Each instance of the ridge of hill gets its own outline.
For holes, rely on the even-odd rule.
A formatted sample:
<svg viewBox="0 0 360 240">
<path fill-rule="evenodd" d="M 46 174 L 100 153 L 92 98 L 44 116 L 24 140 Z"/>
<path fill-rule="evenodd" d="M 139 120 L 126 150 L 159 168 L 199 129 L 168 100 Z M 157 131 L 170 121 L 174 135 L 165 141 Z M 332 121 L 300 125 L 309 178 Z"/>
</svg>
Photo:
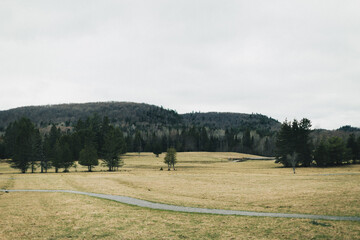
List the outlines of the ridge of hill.
<svg viewBox="0 0 360 240">
<path fill-rule="evenodd" d="M 189 124 L 193 124 L 197 126 L 201 126 L 213 128 L 223 128 L 221 129 L 231 128 L 235 126 L 241 130 L 252 129 L 260 129 L 277 130 L 281 124 L 276 120 L 261 114 L 248 114 L 242 113 L 220 112 L 208 112 L 206 113 L 188 113 L 182 115 L 185 123 Z"/>
<path fill-rule="evenodd" d="M 111 123 L 126 126 L 146 126 L 151 125 L 171 127 L 184 126 L 191 126 L 206 127 L 216 129 L 223 129 L 232 128 L 258 130 L 265 130 L 270 131 L 278 129 L 280 123 L 272 118 L 259 114 L 229 113 L 210 112 L 208 113 L 196 113 L 178 114 L 175 110 L 167 109 L 157 106 L 143 103 L 125 102 L 94 102 L 90 103 L 81 103 L 21 107 L 3 111 L 0 111 L 0 130 L 6 128 L 8 124 L 24 116 L 28 118 L 37 125 L 41 127 L 45 127 L 51 124 L 57 124 L 62 123 L 69 125 L 76 123 L 78 119 L 85 119 L 97 113 L 100 117 L 106 116 L 110 119 Z"/>
<path fill-rule="evenodd" d="M 50 124 L 55 124 L 64 123 L 71 124 L 75 123 L 80 119 L 85 119 L 96 114 L 100 116 L 107 116 L 112 123 L 126 122 L 131 123 L 136 123 L 140 124 L 149 123 L 176 124 L 181 122 L 181 117 L 174 110 L 167 110 L 163 108 L 143 103 L 123 102 L 94 102 L 90 103 L 78 103 L 36 106 L 29 106 L 16 108 L 4 111 L 0 111 L 0 127 L 4 128 L 10 123 L 22 117 L 26 117 L 39 126 L 46 126 Z"/>
</svg>

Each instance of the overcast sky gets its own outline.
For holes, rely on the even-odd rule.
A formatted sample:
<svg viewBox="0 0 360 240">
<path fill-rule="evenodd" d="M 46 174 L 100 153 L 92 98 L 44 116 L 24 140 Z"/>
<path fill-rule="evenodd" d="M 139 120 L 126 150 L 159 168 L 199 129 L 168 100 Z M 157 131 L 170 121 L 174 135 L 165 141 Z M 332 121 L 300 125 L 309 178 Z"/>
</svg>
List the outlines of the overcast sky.
<svg viewBox="0 0 360 240">
<path fill-rule="evenodd" d="M 354 0 L 285 0 L 281 1 L 203 0 L 96 0 L 56 0 L 52 1 L 0 0 L 0 111 L 21 106 L 102 101 L 123 101 L 142 102 L 171 108 L 181 113 L 196 111 L 240 112 L 245 113 L 261 113 L 281 121 L 308 117 L 316 128 L 334 129 L 347 124 L 360 127 L 360 1 Z"/>
</svg>

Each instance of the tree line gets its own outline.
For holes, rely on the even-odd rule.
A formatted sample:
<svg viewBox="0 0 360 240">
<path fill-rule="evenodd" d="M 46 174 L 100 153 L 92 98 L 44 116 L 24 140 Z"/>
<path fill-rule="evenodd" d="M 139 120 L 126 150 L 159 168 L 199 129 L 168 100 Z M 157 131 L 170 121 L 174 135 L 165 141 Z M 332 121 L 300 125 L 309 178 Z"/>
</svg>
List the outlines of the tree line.
<svg viewBox="0 0 360 240">
<path fill-rule="evenodd" d="M 102 120 L 98 117 L 94 118 L 89 118 L 84 122 L 79 120 L 73 132 L 62 132 L 53 124 L 49 133 L 42 137 L 39 131 L 29 119 L 23 118 L 9 124 L 5 132 L 4 138 L 1 144 L 2 152 L 2 158 L 6 158 L 10 159 L 11 167 L 19 169 L 23 174 L 30 168 L 33 173 L 37 167 L 41 167 L 41 172 L 47 172 L 49 168 L 54 168 L 57 173 L 61 168 L 64 172 L 68 172 L 70 167 L 74 166 L 75 161 L 82 165 L 87 166 L 90 172 L 94 166 L 99 164 L 98 158 L 102 159 L 104 165 L 112 172 L 122 166 L 123 162 L 120 156 L 126 152 L 126 147 L 122 131 L 117 127 L 110 125 L 109 120 L 106 116 Z"/>
<path fill-rule="evenodd" d="M 220 152 L 238 152 L 268 156 L 274 156 L 274 152 L 276 139 L 275 131 L 271 131 L 264 134 L 264 132 L 243 127 L 222 129 L 199 126 L 158 127 L 154 129 L 152 126 L 142 127 L 137 126 L 119 125 L 112 123 L 106 117 L 108 124 L 122 132 L 124 143 L 124 152 L 153 152 L 159 154 L 166 151 L 169 147 L 174 147 L 180 152 L 197 151 Z M 51 125 L 51 129 L 47 136 L 52 135 L 51 148 L 55 146 L 55 128 L 60 132 L 56 135 L 65 135 L 68 139 L 70 134 L 75 134 L 71 140 L 76 142 L 67 145 L 77 145 L 76 150 L 71 151 L 78 157 L 79 146 L 77 138 L 81 138 L 81 147 L 84 147 L 84 134 L 92 135 L 88 132 L 94 132 L 95 137 L 91 135 L 91 138 L 95 138 L 94 142 L 98 151 L 102 152 L 103 141 L 102 137 L 102 120 L 98 115 L 94 115 L 84 120 L 79 120 L 71 126 L 61 126 L 62 131 L 59 130 L 59 124 L 54 128 L 55 124 Z M 0 138 L 0 156 L 5 147 Z M 40 128 L 43 132 L 45 128 Z M 60 143 L 66 141 L 62 139 Z M 37 128 L 35 124 L 33 128 Z"/>
<path fill-rule="evenodd" d="M 132 130 L 128 128 L 123 128 L 127 148 L 127 152 L 152 152 L 157 151 L 164 152 L 170 147 L 174 147 L 180 152 L 198 151 L 217 152 L 239 152 L 269 156 L 274 156 L 275 138 L 275 131 L 269 136 L 262 136 L 255 130 L 245 129 L 247 130 L 240 130 L 239 128 L 221 129 L 212 129 L 207 127 L 191 126 L 185 127 L 173 128 L 167 128 L 151 130 L 138 129 Z"/>
<path fill-rule="evenodd" d="M 332 166 L 337 166 L 345 164 L 353 164 L 360 163 L 360 136 L 356 138 L 355 134 L 352 132 L 346 140 L 337 136 L 332 136 L 321 140 L 319 144 L 315 144 L 311 136 L 311 121 L 305 118 L 300 121 L 295 120 L 291 121 L 285 121 L 282 125 L 277 135 L 276 146 L 276 162 L 282 164 L 286 167 L 293 167 L 295 172 L 295 167 L 298 166 L 306 167 L 311 166 L 325 167 Z"/>
<path fill-rule="evenodd" d="M 255 131 L 247 129 L 243 132 L 239 129 L 211 129 L 207 127 L 191 126 L 179 128 L 166 127 L 155 129 L 149 128 L 147 131 L 141 128 L 112 124 L 108 117 L 102 117 L 96 114 L 84 120 L 80 119 L 71 127 L 64 127 L 53 125 L 44 134 L 44 128 L 39 128 L 27 118 L 21 118 L 9 124 L 3 137 L 0 137 L 0 158 L 6 158 L 11 159 L 11 165 L 25 173 L 30 167 L 32 173 L 40 166 L 41 172 L 47 172 L 51 167 L 57 172 L 62 171 L 67 172 L 76 162 L 87 167 L 90 172 L 99 162 L 101 158 L 110 171 L 117 169 L 123 164 L 119 156 L 127 152 L 152 152 L 157 156 L 172 147 L 178 151 L 207 151 L 211 152 L 222 151 L 229 151 L 251 153 L 266 153 L 270 156 L 273 151 L 274 137 L 261 136 Z"/>
<path fill-rule="evenodd" d="M 201 113 L 179 114 L 175 111 L 147 104 L 110 102 L 106 103 L 68 104 L 46 106 L 24 107 L 0 112 L 0 134 L 5 131 L 8 125 L 23 116 L 29 118 L 41 132 L 54 124 L 58 127 L 67 128 L 73 133 L 80 119 L 85 123 L 89 117 L 93 118 L 97 113 L 108 117 L 111 125 L 119 127 L 125 139 L 127 152 L 152 152 L 159 149 L 163 152 L 173 145 L 179 151 L 242 152 L 270 156 L 274 156 L 275 134 L 281 124 L 277 121 L 259 114 L 221 113 Z"/>
<path fill-rule="evenodd" d="M 111 124 L 108 117 L 101 117 L 96 114 L 83 120 L 79 119 L 73 127 L 64 131 L 52 124 L 50 131 L 45 134 L 41 134 L 38 128 L 27 118 L 22 118 L 11 123 L 7 127 L 4 136 L 0 138 L 0 158 L 6 158 L 11 159 L 11 166 L 25 172 L 30 168 L 33 173 L 37 167 L 41 167 L 41 172 L 46 172 L 53 167 L 57 173 L 61 168 L 65 173 L 73 166 L 76 161 L 80 164 L 88 167 L 88 171 L 92 171 L 93 167 L 99 165 L 99 158 L 110 172 L 116 170 L 124 164 L 120 156 L 127 152 L 153 152 L 156 156 L 172 148 L 181 151 L 207 151 L 211 152 L 228 151 L 260 154 L 265 152 L 276 155 L 276 162 L 288 167 L 302 166 L 302 167 L 315 166 L 321 167 L 360 163 L 360 137 L 352 133 L 346 139 L 336 136 L 324 138 L 316 144 L 311 134 L 311 121 L 305 118 L 300 121 L 285 121 L 281 126 L 279 131 L 269 136 L 262 136 L 257 132 L 249 129 L 243 130 L 233 128 L 224 130 L 212 129 L 202 126 L 193 126 L 174 129 L 166 128 L 155 131 L 119 126 Z"/>
</svg>

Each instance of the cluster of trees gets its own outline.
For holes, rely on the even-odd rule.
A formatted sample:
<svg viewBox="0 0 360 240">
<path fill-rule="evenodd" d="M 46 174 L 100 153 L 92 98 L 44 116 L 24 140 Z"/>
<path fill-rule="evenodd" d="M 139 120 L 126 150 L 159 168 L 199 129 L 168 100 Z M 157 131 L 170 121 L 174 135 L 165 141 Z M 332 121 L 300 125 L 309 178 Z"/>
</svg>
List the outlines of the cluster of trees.
<svg viewBox="0 0 360 240">
<path fill-rule="evenodd" d="M 306 167 L 311 165 L 312 159 L 312 148 L 310 139 L 311 125 L 310 120 L 304 118 L 299 123 L 296 119 L 292 122 L 285 121 L 282 125 L 277 137 L 276 145 L 277 149 L 276 154 L 277 159 L 276 162 L 282 164 L 287 167 L 293 166 L 294 164 L 298 164 Z M 294 158 L 288 156 L 293 156 L 294 154 L 298 156 L 293 160 L 288 160 Z"/>
<path fill-rule="evenodd" d="M 113 171 L 121 167 L 123 163 L 120 157 L 127 150 L 122 132 L 118 127 L 111 126 L 107 117 L 101 118 L 96 115 L 88 119 L 84 122 L 79 120 L 75 127 L 73 132 L 62 132 L 53 124 L 49 133 L 42 137 L 39 131 L 30 120 L 26 118 L 22 118 L 10 124 L 6 130 L 2 145 L 4 149 L 3 158 L 9 158 L 12 167 L 19 169 L 24 173 L 30 168 L 33 173 L 39 164 L 42 172 L 46 172 L 51 167 L 55 168 L 55 173 L 61 169 L 65 172 L 69 171 L 69 168 L 73 166 L 77 159 L 81 165 L 87 166 L 90 172 L 94 166 L 99 164 L 98 158 L 102 159 L 104 164 L 108 167 L 109 171 Z"/>
<path fill-rule="evenodd" d="M 353 164 L 360 163 L 360 137 L 356 138 L 354 134 L 350 134 L 348 140 L 346 141 L 339 137 L 332 137 L 321 141 L 319 145 L 315 148 L 314 155 L 314 160 L 317 166 L 324 167 L 330 166 L 334 166 L 353 163 Z"/>
<path fill-rule="evenodd" d="M 272 156 L 274 153 L 275 141 L 275 132 L 270 136 L 261 136 L 257 131 L 248 129 L 244 130 L 233 128 L 223 130 L 221 129 L 213 129 L 206 127 L 200 127 L 193 126 L 189 127 L 158 129 L 153 131 L 149 130 L 148 131 L 136 129 L 132 131 L 127 128 L 122 128 L 126 136 L 125 139 L 127 147 L 127 152 L 165 152 L 171 145 L 181 152 L 196 151 L 219 152 L 240 152 L 268 156 Z"/>
<path fill-rule="evenodd" d="M 326 139 L 322 139 L 320 143 L 316 145 L 313 142 L 311 136 L 311 121 L 305 118 L 300 121 L 295 120 L 291 122 L 286 121 L 282 124 L 277 136 L 276 147 L 276 162 L 282 164 L 286 167 L 293 167 L 295 174 L 295 167 L 300 166 L 304 167 L 313 166 L 325 167 L 326 166 L 336 166 L 344 164 L 357 163 L 360 158 L 360 137 L 356 138 L 355 134 L 351 134 L 346 141 L 341 138 L 336 136 L 330 137 Z"/>
<path fill-rule="evenodd" d="M 3 143 L 4 148 L 3 157 L 11 157 L 11 167 L 19 169 L 24 173 L 31 167 L 33 173 L 34 172 L 37 160 L 43 158 L 42 153 L 42 141 L 40 133 L 38 129 L 36 129 L 30 120 L 25 118 L 23 118 L 18 121 L 11 123 L 7 128 Z"/>
</svg>

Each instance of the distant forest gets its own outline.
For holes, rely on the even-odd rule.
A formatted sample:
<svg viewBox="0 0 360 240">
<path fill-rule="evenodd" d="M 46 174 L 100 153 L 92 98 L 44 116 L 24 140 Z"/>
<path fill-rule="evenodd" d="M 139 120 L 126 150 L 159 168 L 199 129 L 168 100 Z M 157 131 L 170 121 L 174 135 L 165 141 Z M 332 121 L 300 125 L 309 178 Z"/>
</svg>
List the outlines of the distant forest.
<svg viewBox="0 0 360 240">
<path fill-rule="evenodd" d="M 49 133 L 52 125 L 56 125 L 63 133 L 71 134 L 80 124 L 100 126 L 105 116 L 111 125 L 118 128 L 122 131 L 126 144 L 126 152 L 152 152 L 158 147 L 163 153 L 170 147 L 175 147 L 177 151 L 212 151 L 229 152 L 227 151 L 250 153 L 270 156 L 274 155 L 275 135 L 281 124 L 276 120 L 260 114 L 218 113 L 214 112 L 206 113 L 197 113 L 179 114 L 175 111 L 152 105 L 142 103 L 114 102 L 104 103 L 69 104 L 23 107 L 0 112 L 0 131 L 4 132 L 9 124 L 23 117 L 29 118 L 44 136 Z"/>
<path fill-rule="evenodd" d="M 23 117 L 28 118 L 40 132 L 42 137 L 48 136 L 52 127 L 56 127 L 62 135 L 70 135 L 84 128 L 92 129 L 97 135 L 101 135 L 100 130 L 105 119 L 108 124 L 120 130 L 124 141 L 124 152 L 151 152 L 158 151 L 165 152 L 170 147 L 174 147 L 178 151 L 240 152 L 268 156 L 275 156 L 277 135 L 281 127 L 281 123 L 274 119 L 260 114 L 226 113 L 219 113 L 215 112 L 205 113 L 196 112 L 179 115 L 176 111 L 152 105 L 141 103 L 119 102 L 98 102 L 100 103 L 68 104 L 23 107 L 0 112 L 0 136 L 5 135 L 5 131 L 9 124 Z M 360 135 L 360 129 L 346 126 L 335 131 L 323 130 L 314 130 L 310 133 L 312 144 L 316 147 L 326 138 L 337 136 L 343 138 L 345 142 L 350 134 Z M 0 149 L 4 138 L 0 137 Z"/>
</svg>

